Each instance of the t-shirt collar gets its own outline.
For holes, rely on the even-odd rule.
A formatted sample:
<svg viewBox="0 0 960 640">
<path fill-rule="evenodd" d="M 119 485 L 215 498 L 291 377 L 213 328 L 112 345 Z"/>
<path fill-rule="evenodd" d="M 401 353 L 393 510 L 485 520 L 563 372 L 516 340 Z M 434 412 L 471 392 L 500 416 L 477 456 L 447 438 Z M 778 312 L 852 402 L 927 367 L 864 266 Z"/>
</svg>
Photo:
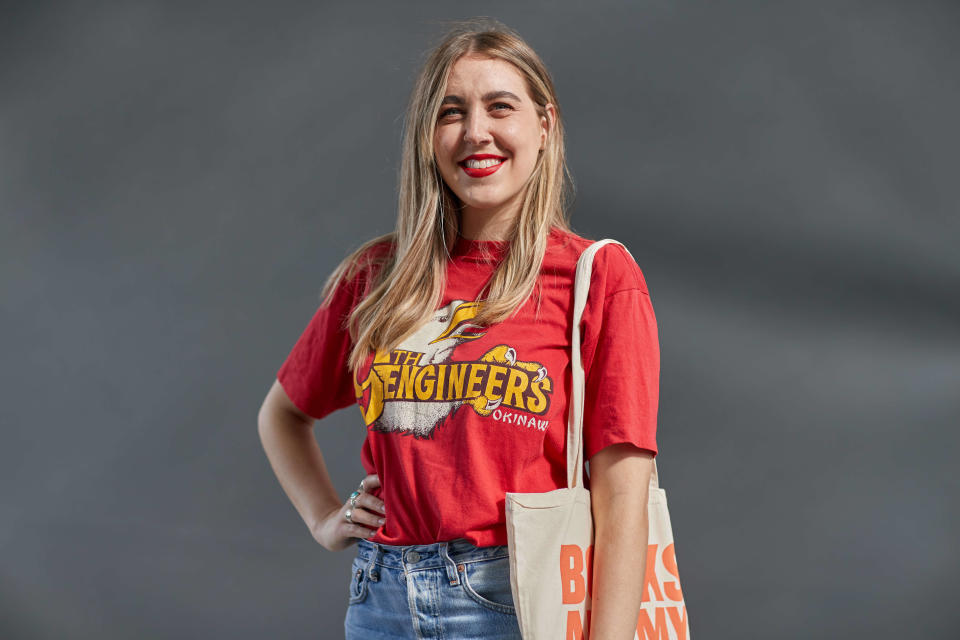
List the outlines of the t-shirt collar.
<svg viewBox="0 0 960 640">
<path fill-rule="evenodd" d="M 510 246 L 510 240 L 475 240 L 458 235 L 450 254 L 453 259 L 481 262 L 491 260 L 498 260 L 506 254 Z"/>
</svg>

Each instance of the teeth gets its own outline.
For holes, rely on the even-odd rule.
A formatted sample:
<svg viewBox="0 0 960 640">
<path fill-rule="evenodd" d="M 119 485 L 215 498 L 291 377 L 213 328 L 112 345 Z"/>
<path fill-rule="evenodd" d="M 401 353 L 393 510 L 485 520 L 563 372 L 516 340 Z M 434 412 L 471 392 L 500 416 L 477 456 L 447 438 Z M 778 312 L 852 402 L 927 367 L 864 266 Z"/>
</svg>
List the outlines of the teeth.
<svg viewBox="0 0 960 640">
<path fill-rule="evenodd" d="M 473 168 L 486 168 L 494 166 L 502 163 L 503 159 L 495 159 L 492 158 L 488 159 L 479 160 L 473 159 L 469 159 L 464 163 L 466 167 Z"/>
</svg>

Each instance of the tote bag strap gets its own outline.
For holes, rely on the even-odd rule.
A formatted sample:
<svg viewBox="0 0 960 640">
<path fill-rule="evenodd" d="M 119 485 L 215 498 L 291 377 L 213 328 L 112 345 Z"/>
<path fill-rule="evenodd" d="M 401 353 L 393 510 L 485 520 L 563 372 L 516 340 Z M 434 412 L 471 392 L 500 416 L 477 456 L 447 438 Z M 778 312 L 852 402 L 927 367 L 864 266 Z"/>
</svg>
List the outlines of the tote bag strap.
<svg viewBox="0 0 960 640">
<path fill-rule="evenodd" d="M 585 375 L 582 363 L 581 348 L 581 327 L 582 317 L 590 287 L 593 263 L 596 252 L 603 246 L 610 243 L 619 244 L 633 258 L 628 249 L 620 242 L 609 238 L 596 241 L 587 247 L 578 259 L 574 283 L 574 310 L 571 339 L 571 348 L 572 384 L 567 432 L 567 466 L 568 488 L 583 487 L 582 477 L 584 448 L 583 439 L 583 414 L 585 390 Z M 650 479 L 650 488 L 659 489 L 659 480 L 655 458 Z"/>
</svg>

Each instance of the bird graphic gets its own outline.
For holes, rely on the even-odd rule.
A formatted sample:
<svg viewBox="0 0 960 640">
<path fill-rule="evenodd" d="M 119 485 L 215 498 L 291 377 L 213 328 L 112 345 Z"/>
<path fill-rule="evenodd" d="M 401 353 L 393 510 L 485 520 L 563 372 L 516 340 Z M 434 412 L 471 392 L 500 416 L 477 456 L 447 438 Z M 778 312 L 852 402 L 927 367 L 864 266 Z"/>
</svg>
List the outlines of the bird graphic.
<svg viewBox="0 0 960 640">
<path fill-rule="evenodd" d="M 433 314 L 432 318 L 390 351 L 377 351 L 369 372 L 361 383 L 353 381 L 364 419 L 369 428 L 382 432 L 395 432 L 420 439 L 432 438 L 438 426 L 449 416 L 467 406 L 481 416 L 489 415 L 505 402 L 505 388 L 514 392 L 513 398 L 522 398 L 526 394 L 541 399 L 544 410 L 554 386 L 545 366 L 539 363 L 518 361 L 516 349 L 508 345 L 497 345 L 488 350 L 477 360 L 470 362 L 453 361 L 452 356 L 459 345 L 486 336 L 486 329 L 472 321 L 483 302 L 454 300 Z"/>
</svg>

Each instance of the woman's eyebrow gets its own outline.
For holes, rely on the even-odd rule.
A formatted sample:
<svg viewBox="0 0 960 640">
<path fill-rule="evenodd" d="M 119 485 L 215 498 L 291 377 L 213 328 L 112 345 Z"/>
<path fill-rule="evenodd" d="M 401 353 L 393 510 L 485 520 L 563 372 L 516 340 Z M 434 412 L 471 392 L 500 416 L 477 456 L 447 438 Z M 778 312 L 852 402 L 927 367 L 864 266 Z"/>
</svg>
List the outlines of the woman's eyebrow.
<svg viewBox="0 0 960 640">
<path fill-rule="evenodd" d="M 503 90 L 499 91 L 493 91 L 485 94 L 480 98 L 485 102 L 497 99 L 506 98 L 521 102 L 520 98 L 511 92 Z M 466 102 L 462 97 L 455 95 L 448 95 L 443 98 L 441 104 L 455 104 L 462 105 Z"/>
</svg>

